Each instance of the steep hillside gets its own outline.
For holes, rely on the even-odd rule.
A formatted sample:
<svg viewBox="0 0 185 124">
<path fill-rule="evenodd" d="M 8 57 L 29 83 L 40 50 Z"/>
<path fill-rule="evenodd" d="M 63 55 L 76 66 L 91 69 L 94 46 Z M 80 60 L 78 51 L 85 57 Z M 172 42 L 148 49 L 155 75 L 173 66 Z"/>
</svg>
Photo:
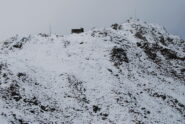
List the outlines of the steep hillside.
<svg viewBox="0 0 185 124">
<path fill-rule="evenodd" d="M 80 34 L 73 34 L 66 36 L 61 36 L 55 35 L 49 36 L 44 34 L 40 34 L 35 36 L 22 37 L 16 36 L 7 40 L 0 45 L 0 122 L 4 124 L 97 124 L 185 124 L 185 41 L 176 36 L 170 34 L 161 26 L 133 20 L 129 20 L 122 25 L 114 24 L 110 28 L 102 29 L 96 29 Z"/>
</svg>

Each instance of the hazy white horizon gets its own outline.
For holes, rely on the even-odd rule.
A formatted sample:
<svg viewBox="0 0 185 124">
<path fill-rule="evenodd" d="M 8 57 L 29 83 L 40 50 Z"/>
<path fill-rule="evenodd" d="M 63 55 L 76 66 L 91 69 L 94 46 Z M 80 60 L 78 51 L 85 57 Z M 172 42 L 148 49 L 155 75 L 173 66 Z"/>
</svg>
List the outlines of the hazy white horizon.
<svg viewBox="0 0 185 124">
<path fill-rule="evenodd" d="M 52 28 L 52 33 L 57 34 L 69 34 L 71 28 L 78 28 L 83 27 L 88 30 L 94 27 L 100 28 L 101 27 L 107 27 L 114 23 L 122 23 L 127 19 L 135 16 L 135 9 L 137 18 L 141 19 L 141 20 L 159 24 L 164 25 L 170 33 L 177 35 L 185 39 L 185 0 L 138 0 L 77 0 L 0 0 L 0 18 L 1 16 L 0 25 L 0 40 L 6 39 L 17 34 L 24 35 L 33 34 L 37 34 L 41 32 L 45 33 L 49 33 L 49 24 Z"/>
</svg>

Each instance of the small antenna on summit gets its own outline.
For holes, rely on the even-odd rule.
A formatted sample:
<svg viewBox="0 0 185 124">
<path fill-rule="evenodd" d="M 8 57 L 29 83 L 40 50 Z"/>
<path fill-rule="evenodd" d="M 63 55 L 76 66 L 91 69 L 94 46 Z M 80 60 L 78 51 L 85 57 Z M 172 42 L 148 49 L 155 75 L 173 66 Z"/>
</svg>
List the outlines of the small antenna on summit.
<svg viewBox="0 0 185 124">
<path fill-rule="evenodd" d="M 52 33 L 52 28 L 50 23 L 49 25 L 49 33 L 50 37 Z"/>
<path fill-rule="evenodd" d="M 134 14 L 134 18 L 137 19 L 137 14 L 136 9 L 135 7 Z"/>
<path fill-rule="evenodd" d="M 136 0 L 134 0 L 134 15 L 135 21 L 137 19 L 137 15 L 136 4 Z"/>
</svg>

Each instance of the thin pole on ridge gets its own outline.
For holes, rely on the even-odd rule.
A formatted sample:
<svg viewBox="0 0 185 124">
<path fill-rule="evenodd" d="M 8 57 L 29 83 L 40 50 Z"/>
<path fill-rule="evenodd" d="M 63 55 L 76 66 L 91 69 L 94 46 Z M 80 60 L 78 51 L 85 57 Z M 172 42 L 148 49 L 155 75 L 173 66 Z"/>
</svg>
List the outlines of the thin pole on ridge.
<svg viewBox="0 0 185 124">
<path fill-rule="evenodd" d="M 49 25 L 49 33 L 50 37 L 52 33 L 52 28 L 50 23 Z"/>
<path fill-rule="evenodd" d="M 134 18 L 136 21 L 137 17 L 137 13 L 136 4 L 136 0 L 134 0 Z"/>
</svg>

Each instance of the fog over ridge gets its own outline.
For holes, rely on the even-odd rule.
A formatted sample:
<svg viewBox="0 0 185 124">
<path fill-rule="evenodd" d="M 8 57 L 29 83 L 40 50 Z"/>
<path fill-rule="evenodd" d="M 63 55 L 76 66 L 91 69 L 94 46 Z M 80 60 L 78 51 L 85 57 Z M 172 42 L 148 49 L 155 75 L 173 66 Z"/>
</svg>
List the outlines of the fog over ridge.
<svg viewBox="0 0 185 124">
<path fill-rule="evenodd" d="M 185 7 L 185 0 L 154 0 L 156 1 L 150 0 L 91 0 L 31 0 L 0 0 L 0 13 L 1 17 L 0 26 L 0 40 L 3 40 L 16 34 L 24 35 L 31 34 L 37 34 L 41 32 L 45 33 L 49 33 L 49 24 L 52 28 L 52 33 L 61 34 L 69 34 L 72 27 L 73 28 L 78 28 L 83 27 L 88 30 L 94 27 L 107 27 L 114 23 L 123 23 L 127 19 L 135 16 L 140 19 L 146 21 L 153 23 L 157 23 L 165 26 L 170 33 L 178 35 L 184 39 L 185 39 Z"/>
</svg>

